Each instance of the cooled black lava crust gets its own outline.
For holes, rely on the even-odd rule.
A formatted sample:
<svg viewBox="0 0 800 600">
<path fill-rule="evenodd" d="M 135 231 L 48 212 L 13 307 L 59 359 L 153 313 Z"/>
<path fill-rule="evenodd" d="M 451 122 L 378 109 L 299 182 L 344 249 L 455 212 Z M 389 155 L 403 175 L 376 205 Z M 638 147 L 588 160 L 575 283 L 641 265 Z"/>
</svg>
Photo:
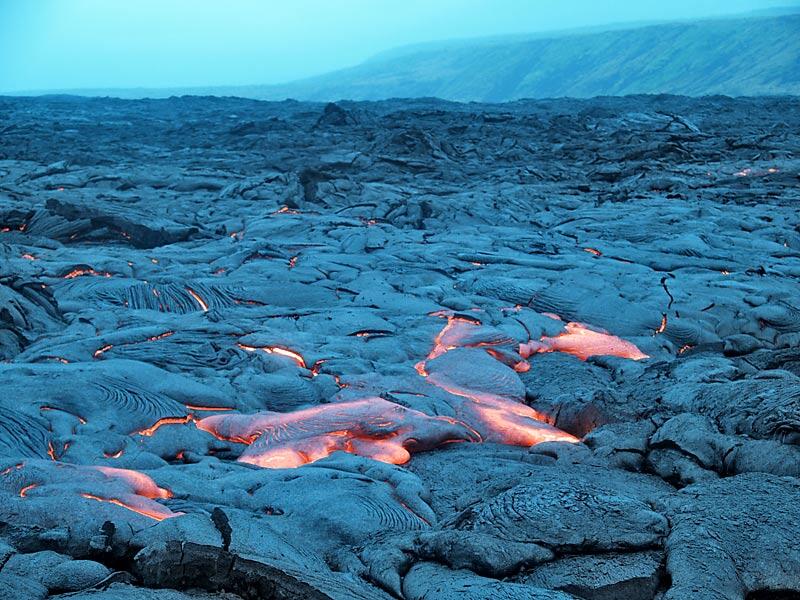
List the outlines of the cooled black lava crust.
<svg viewBox="0 0 800 600">
<path fill-rule="evenodd" d="M 130 101 L 64 97 L 0 98 L 0 597 L 86 600 L 244 598 L 468 598 L 632 600 L 799 598 L 800 586 L 800 102 L 795 98 L 745 99 L 659 96 L 478 104 L 421 100 L 326 104 L 190 97 Z"/>
</svg>

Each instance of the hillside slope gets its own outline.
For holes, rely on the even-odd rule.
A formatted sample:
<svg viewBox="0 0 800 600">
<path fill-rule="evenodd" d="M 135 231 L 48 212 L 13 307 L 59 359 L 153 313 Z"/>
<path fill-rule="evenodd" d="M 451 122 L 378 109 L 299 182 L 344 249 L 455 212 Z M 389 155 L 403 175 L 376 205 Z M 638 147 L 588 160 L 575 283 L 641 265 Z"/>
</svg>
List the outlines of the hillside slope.
<svg viewBox="0 0 800 600">
<path fill-rule="evenodd" d="M 523 98 L 587 97 L 663 93 L 692 96 L 723 94 L 731 96 L 800 95 L 800 12 L 764 11 L 746 16 L 652 24 L 607 25 L 600 28 L 473 39 L 430 42 L 386 50 L 359 65 L 318 76 L 278 85 L 207 86 L 197 87 L 17 91 L 13 95 L 39 95 L 51 93 L 128 98 L 163 98 L 182 95 L 234 96 L 267 100 L 291 99 L 318 101 L 435 97 L 455 101 L 501 102 Z"/>
<path fill-rule="evenodd" d="M 238 89 L 239 94 L 261 98 L 280 99 L 290 97 L 309 100 L 362 99 L 433 96 L 451 100 L 503 101 L 526 97 L 583 97 L 646 93 L 667 93 L 691 95 L 723 94 L 730 95 L 800 94 L 800 14 L 771 17 L 757 17 L 662 24 L 629 29 L 546 38 L 541 37 L 462 41 L 388 54 L 351 68 L 281 86 L 255 86 Z"/>
</svg>

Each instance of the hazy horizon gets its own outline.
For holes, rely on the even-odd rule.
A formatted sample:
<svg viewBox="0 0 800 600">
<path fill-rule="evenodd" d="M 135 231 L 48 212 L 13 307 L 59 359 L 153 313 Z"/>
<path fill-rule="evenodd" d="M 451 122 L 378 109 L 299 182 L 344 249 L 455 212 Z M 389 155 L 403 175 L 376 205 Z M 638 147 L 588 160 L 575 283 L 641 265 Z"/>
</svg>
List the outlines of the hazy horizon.
<svg viewBox="0 0 800 600">
<path fill-rule="evenodd" d="M 243 85 L 284 83 L 355 65 L 381 52 L 402 46 L 441 40 L 548 31 L 634 22 L 705 18 L 798 4 L 789 0 L 682 0 L 654 6 L 638 2 L 611 0 L 600 6 L 590 0 L 567 0 L 557 5 L 540 1 L 510 0 L 441 0 L 434 2 L 419 0 L 372 2 L 365 0 L 347 0 L 334 3 L 317 0 L 298 0 L 292 3 L 231 0 L 223 4 L 209 0 L 139 0 L 135 4 L 97 0 L 10 0 L 0 3 L 0 50 L 5 58 L 0 67 L 0 92 L 103 88 L 166 88 Z"/>
</svg>

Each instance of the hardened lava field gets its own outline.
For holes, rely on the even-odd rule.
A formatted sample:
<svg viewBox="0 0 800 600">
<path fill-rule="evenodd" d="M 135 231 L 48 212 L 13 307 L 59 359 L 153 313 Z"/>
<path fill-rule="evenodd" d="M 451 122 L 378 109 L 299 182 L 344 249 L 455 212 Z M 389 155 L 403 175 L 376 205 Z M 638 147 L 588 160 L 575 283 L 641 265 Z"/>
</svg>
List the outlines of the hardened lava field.
<svg viewBox="0 0 800 600">
<path fill-rule="evenodd" d="M 326 104 L 190 97 L 132 101 L 56 97 L 0 98 L 0 597 L 29 599 L 160 600 L 277 598 L 623 600 L 800 599 L 800 109 L 793 98 L 756 99 L 657 97 L 530 101 L 491 105 L 419 100 Z"/>
</svg>

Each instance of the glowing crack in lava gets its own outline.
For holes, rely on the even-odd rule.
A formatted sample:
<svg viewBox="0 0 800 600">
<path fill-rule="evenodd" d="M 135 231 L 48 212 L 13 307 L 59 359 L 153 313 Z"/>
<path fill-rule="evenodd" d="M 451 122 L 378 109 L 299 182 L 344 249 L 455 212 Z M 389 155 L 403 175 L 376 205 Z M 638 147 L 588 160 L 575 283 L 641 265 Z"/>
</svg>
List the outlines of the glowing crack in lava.
<svg viewBox="0 0 800 600">
<path fill-rule="evenodd" d="M 275 354 L 289 358 L 302 368 L 307 368 L 305 361 L 301 354 L 285 348 L 276 346 L 252 346 L 239 343 L 237 345 L 239 348 L 248 352 L 254 352 L 258 350 L 264 351 L 266 353 L 271 354 Z"/>
<path fill-rule="evenodd" d="M 97 271 L 91 268 L 85 269 L 76 268 L 62 277 L 65 279 L 73 279 L 78 277 L 87 275 L 107 277 L 108 278 L 112 277 L 112 273 Z"/>
<path fill-rule="evenodd" d="M 137 431 L 137 434 L 148 437 L 153 436 L 162 426 L 166 425 L 185 424 L 195 419 L 192 414 L 189 414 L 181 417 L 164 417 L 159 419 L 150 427 Z"/>
<path fill-rule="evenodd" d="M 209 308 L 208 304 L 205 301 L 196 291 L 189 287 L 185 287 L 187 292 L 194 300 L 198 305 L 200 309 L 204 312 L 208 312 Z"/>
<path fill-rule="evenodd" d="M 464 424 L 447 417 L 434 417 L 376 397 L 347 402 L 322 405 L 290 413 L 263 412 L 250 415 L 216 415 L 200 420 L 196 426 L 220 439 L 248 444 L 248 448 L 238 460 L 267 468 L 286 468 L 297 467 L 323 458 L 336 451 L 343 451 L 394 464 L 402 464 L 408 461 L 411 453 L 429 450 L 450 442 L 478 441 L 478 435 Z"/>
<path fill-rule="evenodd" d="M 537 353 L 560 352 L 571 354 L 583 360 L 593 356 L 612 356 L 634 360 L 642 360 L 650 357 L 641 351 L 633 343 L 629 342 L 600 329 L 594 329 L 584 324 L 576 322 L 569 322 L 565 324 L 565 331 L 551 337 L 544 336 L 538 341 L 532 341 L 520 345 L 520 355 L 527 358 Z"/>
<path fill-rule="evenodd" d="M 179 513 L 173 512 L 157 503 L 153 502 L 147 503 L 139 500 L 125 501 L 114 497 L 107 498 L 84 492 L 81 497 L 101 502 L 109 503 L 131 511 L 141 515 L 158 521 L 162 521 L 168 518 L 179 516 L 184 513 Z"/>
<path fill-rule="evenodd" d="M 29 491 L 38 487 L 38 484 L 29 484 L 22 488 L 19 492 L 19 497 L 23 498 L 27 497 L 27 495 Z"/>
</svg>

